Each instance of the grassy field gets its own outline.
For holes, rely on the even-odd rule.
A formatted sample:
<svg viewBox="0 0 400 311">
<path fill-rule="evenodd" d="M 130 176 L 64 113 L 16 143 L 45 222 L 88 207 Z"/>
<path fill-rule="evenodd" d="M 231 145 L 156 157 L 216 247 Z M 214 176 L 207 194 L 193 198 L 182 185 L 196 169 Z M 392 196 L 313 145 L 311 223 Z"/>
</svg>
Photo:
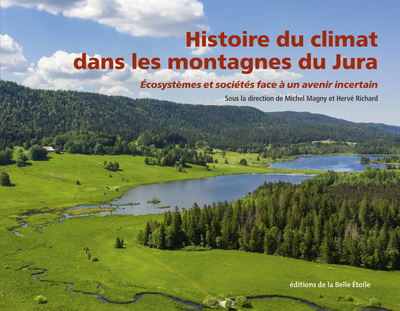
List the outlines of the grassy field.
<svg viewBox="0 0 400 311">
<path fill-rule="evenodd" d="M 398 297 L 400 272 L 375 271 L 345 266 L 330 265 L 246 252 L 217 250 L 196 252 L 184 251 L 162 251 L 136 245 L 135 240 L 138 229 L 143 228 L 149 216 L 93 216 L 72 219 L 35 231 L 30 227 L 18 228 L 21 234 L 17 235 L 2 229 L 2 252 L 1 277 L 2 310 L 30 310 L 43 306 L 43 310 L 166 310 L 180 308 L 179 304 L 167 298 L 155 296 L 146 303 L 146 295 L 136 303 L 124 305 L 104 303 L 96 298 L 93 294 L 101 294 L 103 298 L 113 302 L 131 302 L 136 294 L 145 293 L 160 293 L 184 300 L 201 304 L 207 296 L 212 296 L 233 298 L 240 296 L 282 295 L 300 298 L 333 310 L 354 310 L 354 303 L 337 298 L 349 296 L 366 301 L 376 297 L 385 307 L 395 310 L 400 310 L 400 302 Z M 333 282 L 370 282 L 371 288 L 298 288 L 290 287 L 290 282 L 320 283 Z M 283 305 L 281 309 L 294 304 L 307 310 L 307 306 L 295 301 L 278 298 L 274 300 L 253 300 L 254 310 L 261 310 L 267 305 Z M 113 246 L 117 236 L 125 240 L 127 246 L 123 249 L 117 249 Z M 45 305 L 37 305 L 34 298 L 39 295 L 45 296 L 48 301 Z M 35 282 L 31 275 L 42 272 L 46 270 L 45 274 L 36 276 L 41 282 Z M 80 293 L 67 293 L 68 284 L 73 284 L 72 290 Z M 98 259 L 98 261 L 89 260 L 87 253 Z M 152 215 L 152 219 L 160 219 L 161 215 Z"/>
<path fill-rule="evenodd" d="M 58 214 L 54 212 L 69 206 L 85 203 L 99 204 L 121 195 L 124 191 L 136 185 L 174 180 L 209 177 L 224 174 L 247 173 L 299 173 L 299 171 L 273 170 L 267 168 L 267 162 L 257 161 L 257 155 L 226 153 L 229 164 L 225 164 L 221 154 L 215 153 L 218 163 L 209 165 L 209 170 L 194 165 L 181 173 L 170 167 L 146 166 L 143 157 L 119 156 L 93 156 L 62 154 L 50 156 L 48 161 L 33 162 L 30 166 L 18 168 L 15 164 L 1 167 L 9 173 L 14 187 L 1 187 L 1 310 L 187 310 L 186 306 L 156 293 L 201 304 L 207 296 L 234 298 L 240 296 L 253 297 L 267 295 L 276 295 L 300 298 L 333 310 L 353 310 L 355 306 L 346 296 L 365 301 L 375 297 L 387 308 L 399 310 L 400 272 L 374 271 L 351 267 L 314 263 L 262 254 L 217 250 L 196 252 L 186 251 L 164 251 L 138 246 L 135 241 L 138 230 L 143 229 L 148 219 L 160 220 L 163 214 L 140 216 L 102 216 L 78 217 L 60 221 Z M 290 299 L 273 298 L 273 299 L 252 300 L 253 310 L 311 310 L 309 306 Z M 290 287 L 290 282 L 323 283 L 345 282 L 370 282 L 371 288 L 308 288 Z M 121 170 L 117 172 L 105 171 L 102 166 L 105 160 L 119 162 Z M 21 223 L 21 220 L 28 222 L 29 226 L 16 228 L 20 235 L 12 233 L 8 229 Z M 123 238 L 126 244 L 124 249 L 115 249 L 114 244 L 117 237 Z M 47 303 L 40 304 L 34 299 L 40 295 L 46 296 Z M 134 303 L 130 303 L 136 295 L 149 293 Z M 237 165 L 240 158 L 246 158 L 248 166 Z M 81 213 L 96 211 L 98 207 L 93 207 Z M 103 302 L 95 295 L 99 295 L 111 303 Z M 40 228 L 38 224 L 49 225 Z"/>
<path fill-rule="evenodd" d="M 9 174 L 14 187 L 2 187 L 0 200 L 3 225 L 10 227 L 17 225 L 16 219 L 18 214 L 32 210 L 58 210 L 80 204 L 99 204 L 121 196 L 126 190 L 139 185 L 177 180 L 203 178 L 226 174 L 279 173 L 310 173 L 310 171 L 302 171 L 271 169 L 267 168 L 268 164 L 264 161 L 256 161 L 257 155 L 240 155 L 236 153 L 229 153 L 224 157 L 228 159 L 229 164 L 224 164 L 224 160 L 219 153 L 214 153 L 214 157 L 219 163 L 209 164 L 209 170 L 201 166 L 193 165 L 189 168 L 185 168 L 185 172 L 179 172 L 173 167 L 163 167 L 144 164 L 144 157 L 138 156 L 133 157 L 128 155 L 108 156 L 69 154 L 49 154 L 48 161 L 31 161 L 31 165 L 19 168 L 16 164 L 0 167 Z M 119 162 L 121 170 L 114 172 L 103 169 L 103 161 Z M 246 158 L 248 162 L 247 166 L 237 164 L 241 158 Z M 78 180 L 81 185 L 76 185 Z"/>
</svg>

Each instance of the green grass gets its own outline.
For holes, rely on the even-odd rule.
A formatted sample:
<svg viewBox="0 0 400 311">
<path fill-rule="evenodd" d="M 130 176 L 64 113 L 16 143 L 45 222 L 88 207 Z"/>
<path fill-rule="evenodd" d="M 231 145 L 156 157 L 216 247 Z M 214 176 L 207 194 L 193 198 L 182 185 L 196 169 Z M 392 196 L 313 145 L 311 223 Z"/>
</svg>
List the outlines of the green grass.
<svg viewBox="0 0 400 311">
<path fill-rule="evenodd" d="M 285 311 L 289 310 L 304 311 L 309 311 L 316 310 L 312 307 L 307 305 L 300 302 L 301 301 L 296 301 L 288 299 L 274 298 L 268 298 L 270 299 L 251 300 L 252 306 L 251 310 L 253 311 L 260 310 L 260 311 L 264 310 Z"/>
<path fill-rule="evenodd" d="M 19 168 L 14 164 L 0 168 L 8 172 L 15 187 L 1 187 L 1 310 L 186 310 L 183 305 L 158 295 L 145 295 L 136 304 L 106 304 L 93 295 L 100 294 L 106 299 L 117 302 L 130 302 L 138 293 L 159 293 L 201 304 L 207 296 L 227 297 L 273 295 L 280 295 L 301 298 L 333 310 L 354 310 L 353 304 L 336 297 L 349 295 L 367 301 L 375 296 L 385 307 L 400 311 L 400 302 L 398 298 L 400 272 L 374 271 L 351 267 L 321 264 L 261 254 L 219 250 L 203 251 L 162 251 L 136 245 L 135 240 L 138 230 L 143 229 L 148 219 L 161 220 L 164 215 L 131 216 L 127 215 L 78 217 L 59 222 L 60 211 L 72 206 L 85 203 L 95 205 L 83 210 L 73 209 L 67 212 L 72 215 L 101 211 L 98 204 L 120 196 L 131 187 L 142 184 L 184 179 L 202 178 L 225 174 L 252 173 L 299 173 L 303 171 L 269 169 L 265 159 L 257 161 L 257 155 L 226 153 L 229 164 L 225 164 L 220 152 L 212 155 L 219 163 L 209 164 L 209 169 L 193 165 L 182 174 L 171 167 L 145 166 L 144 157 L 120 156 L 93 156 L 62 154 L 51 154 L 48 161 L 33 162 L 31 166 Z M 369 281 L 373 286 L 369 289 L 341 288 L 290 288 L 290 282 L 340 282 Z M 299 302 L 286 299 L 252 300 L 253 310 L 309 308 Z M 111 173 L 102 168 L 102 163 L 106 160 L 120 163 L 121 171 Z M 14 234 L 6 229 L 18 225 L 22 221 L 28 222 L 29 226 L 16 229 L 21 235 Z M 127 247 L 117 250 L 114 245 L 117 236 L 124 239 Z M 39 295 L 45 296 L 49 302 L 39 305 L 34 299 Z M 37 276 L 42 282 L 36 283 L 31 275 L 44 270 L 48 272 Z M 81 293 L 67 293 L 68 283 L 74 284 L 72 289 Z M 245 157 L 249 165 L 245 166 L 236 163 Z M 85 247 L 89 248 L 90 257 L 97 257 L 98 261 L 89 260 Z M 54 224 L 39 229 L 40 224 Z"/>
<path fill-rule="evenodd" d="M 130 302 L 138 293 L 160 293 L 201 304 L 207 296 L 224 297 L 278 295 L 300 298 L 333 310 L 354 310 L 353 303 L 342 300 L 336 300 L 338 296 L 350 295 L 358 299 L 368 300 L 375 297 L 386 307 L 395 310 L 400 310 L 400 301 L 397 294 L 400 290 L 400 272 L 375 271 L 352 267 L 314 263 L 299 260 L 239 251 L 212 250 L 204 252 L 170 251 L 163 251 L 136 245 L 135 238 L 138 230 L 143 228 L 149 216 L 93 216 L 71 219 L 39 230 L 40 234 L 29 227 L 18 229 L 22 235 L 18 236 L 2 229 L 1 282 L 2 310 L 32 310 L 36 305 L 34 299 L 37 295 L 44 295 L 49 301 L 45 306 L 51 310 L 123 310 L 127 305 L 113 305 L 107 304 L 88 294 L 70 294 L 66 292 L 67 283 L 74 283 L 73 290 L 94 294 L 99 293 L 98 284 L 103 285 L 102 296 L 108 300 L 118 302 Z M 291 288 L 290 283 L 295 281 L 312 283 L 329 282 L 333 283 L 353 280 L 370 282 L 372 288 Z M 298 302 L 285 299 L 253 301 L 255 310 L 263 310 L 263 306 L 271 305 L 282 305 L 281 309 L 291 305 L 306 308 Z M 160 304 L 156 307 L 150 299 L 148 310 L 165 310 L 179 308 L 179 304 L 158 296 L 153 296 Z M 126 245 L 125 249 L 116 249 L 113 245 L 117 236 L 125 240 Z M 35 283 L 30 274 L 38 273 L 38 269 L 46 269 L 46 273 L 37 277 L 43 282 Z M 140 303 L 129 305 L 132 310 L 144 310 L 143 301 L 139 299 Z M 97 262 L 89 260 L 84 250 L 85 246 L 89 248 L 90 255 L 99 258 Z M 152 220 L 160 220 L 164 215 L 151 215 Z M 20 269 L 29 266 L 27 270 Z"/>
<path fill-rule="evenodd" d="M 209 170 L 201 166 L 193 165 L 184 172 L 177 172 L 174 167 L 163 167 L 144 164 L 144 157 L 138 156 L 133 157 L 128 155 L 108 156 L 69 154 L 49 154 L 49 161 L 31 161 L 32 165 L 19 168 L 16 164 L 0 167 L 9 173 L 13 187 L 2 187 L 0 200 L 3 225 L 10 227 L 18 224 L 15 220 L 17 215 L 30 210 L 60 210 L 64 208 L 82 204 L 97 204 L 110 201 L 115 198 L 122 196 L 124 192 L 133 187 L 144 184 L 165 182 L 175 180 L 203 178 L 226 174 L 275 173 L 313 173 L 309 171 L 268 169 L 266 163 L 258 163 L 245 166 L 236 164 L 242 156 L 236 153 L 227 153 L 230 164 L 217 163 L 209 165 Z M 104 160 L 119 162 L 121 171 L 111 172 L 102 168 Z M 257 155 L 244 155 L 249 159 L 255 159 Z M 81 181 L 78 186 L 76 180 Z"/>
</svg>

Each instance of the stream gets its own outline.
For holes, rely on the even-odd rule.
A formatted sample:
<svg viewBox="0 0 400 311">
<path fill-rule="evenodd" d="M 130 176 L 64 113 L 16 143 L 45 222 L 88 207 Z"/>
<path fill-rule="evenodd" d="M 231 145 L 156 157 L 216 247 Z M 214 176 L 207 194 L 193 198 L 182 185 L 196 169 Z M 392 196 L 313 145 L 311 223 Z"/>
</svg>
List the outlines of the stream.
<svg viewBox="0 0 400 311">
<path fill-rule="evenodd" d="M 46 269 L 38 268 L 34 268 L 34 263 L 29 265 L 21 268 L 21 270 L 27 270 L 30 268 L 40 272 L 32 274 L 31 275 L 35 283 L 46 282 L 53 283 L 54 285 L 58 285 L 63 284 L 67 285 L 66 292 L 70 294 L 81 294 L 95 296 L 101 301 L 105 303 L 112 304 L 132 304 L 137 302 L 141 298 L 146 295 L 156 295 L 161 296 L 182 304 L 188 307 L 187 311 L 202 310 L 206 307 L 192 302 L 185 301 L 171 296 L 158 293 L 154 293 L 150 292 L 146 293 L 136 294 L 133 298 L 131 302 L 120 303 L 118 302 L 112 302 L 104 298 L 103 298 L 101 294 L 95 294 L 78 291 L 74 291 L 73 288 L 74 284 L 72 283 L 51 281 L 49 280 L 41 280 L 37 277 L 44 275 L 47 271 Z M 276 298 L 288 299 L 298 301 L 311 307 L 318 311 L 329 311 L 329 310 L 317 305 L 299 298 L 296 298 L 287 296 L 273 295 L 268 296 L 250 297 L 246 298 L 249 300 L 267 299 Z M 99 282 L 97 288 L 100 292 L 103 288 Z M 376 310 L 388 311 L 390 310 L 384 309 L 373 309 Z"/>
<path fill-rule="evenodd" d="M 100 206 L 103 207 L 116 207 L 115 211 L 100 212 L 100 214 L 126 214 L 137 215 L 157 213 L 162 213 L 166 210 L 172 210 L 175 206 L 189 208 L 196 202 L 200 205 L 226 200 L 229 202 L 244 196 L 249 192 L 254 190 L 264 182 L 284 181 L 298 183 L 305 179 L 313 177 L 314 175 L 258 174 L 249 174 L 247 175 L 226 175 L 203 179 L 189 180 L 139 186 L 128 191 L 120 198 Z M 324 170 L 333 169 L 339 171 L 360 171 L 364 167 L 357 162 L 358 157 L 349 157 L 337 156 L 335 157 L 319 157 L 299 158 L 298 161 L 276 163 L 273 167 L 311 169 L 306 165 L 312 165 L 312 169 Z M 35 283 L 48 282 L 55 284 L 65 284 L 67 293 L 72 294 L 81 294 L 94 296 L 104 303 L 113 304 L 130 304 L 135 303 L 145 295 L 158 295 L 185 305 L 190 310 L 204 310 L 204 306 L 190 302 L 184 301 L 171 296 L 151 292 L 136 294 L 130 302 L 118 303 L 109 301 L 100 294 L 87 293 L 73 290 L 74 284 L 70 283 L 41 280 L 37 277 L 45 274 L 47 270 L 39 268 L 32 268 L 34 264 L 20 268 L 23 270 L 34 269 L 39 272 L 31 275 Z M 248 297 L 249 300 L 279 298 L 299 301 L 319 311 L 328 311 L 327 309 L 299 298 L 275 295 L 270 296 Z M 55 223 L 51 223 L 33 228 L 37 232 L 49 225 L 53 225 L 63 221 L 67 218 L 89 216 L 93 214 L 70 215 L 64 211 L 52 211 L 63 216 Z M 21 225 L 9 229 L 13 234 L 21 235 L 16 229 L 29 226 L 27 222 L 22 222 Z M 383 308 L 365 308 L 361 310 L 390 311 Z M 155 196 L 160 199 L 160 203 L 148 203 Z M 73 208 L 86 208 L 91 206 L 84 205 Z M 103 288 L 99 282 L 98 287 L 100 292 Z"/>
</svg>

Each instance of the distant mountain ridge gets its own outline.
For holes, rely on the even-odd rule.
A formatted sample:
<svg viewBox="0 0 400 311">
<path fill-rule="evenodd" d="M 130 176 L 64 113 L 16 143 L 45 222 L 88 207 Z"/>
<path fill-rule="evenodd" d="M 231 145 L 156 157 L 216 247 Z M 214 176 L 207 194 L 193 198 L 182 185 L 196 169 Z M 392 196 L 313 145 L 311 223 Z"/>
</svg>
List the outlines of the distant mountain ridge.
<svg viewBox="0 0 400 311">
<path fill-rule="evenodd" d="M 19 145 L 34 138 L 49 141 L 58 135 L 70 132 L 81 132 L 90 131 L 119 136 L 128 141 L 135 140 L 143 131 L 151 129 L 168 129 L 186 137 L 189 141 L 206 140 L 213 146 L 222 148 L 266 145 L 270 143 L 295 143 L 326 139 L 361 142 L 376 139 L 400 141 L 400 127 L 385 125 L 355 123 L 323 115 L 306 112 L 263 112 L 255 108 L 246 106 L 225 106 L 179 104 L 167 101 L 151 99 L 136 99 L 120 96 L 109 96 L 93 93 L 70 91 L 56 91 L 32 89 L 9 81 L 1 81 L 1 140 L 2 148 L 10 144 Z"/>
<path fill-rule="evenodd" d="M 328 116 L 325 115 L 306 112 L 282 111 L 284 112 L 264 112 L 276 118 L 279 118 L 288 122 L 299 123 L 314 123 L 337 124 L 354 124 L 354 122 L 349 121 Z"/>
<path fill-rule="evenodd" d="M 398 135 L 400 135 L 400 127 L 398 126 L 389 125 L 380 123 L 368 123 L 376 126 L 380 129 L 385 131 L 386 132 Z"/>
</svg>

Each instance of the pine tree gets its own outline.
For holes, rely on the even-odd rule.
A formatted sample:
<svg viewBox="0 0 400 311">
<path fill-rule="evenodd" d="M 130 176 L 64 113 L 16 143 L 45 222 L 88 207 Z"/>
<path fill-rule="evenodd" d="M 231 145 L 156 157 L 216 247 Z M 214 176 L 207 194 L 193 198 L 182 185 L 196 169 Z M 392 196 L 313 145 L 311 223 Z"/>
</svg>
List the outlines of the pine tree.
<svg viewBox="0 0 400 311">
<path fill-rule="evenodd" d="M 144 246 L 148 246 L 149 245 L 149 241 L 151 233 L 151 230 L 149 221 L 148 221 L 145 228 L 143 235 L 143 244 Z"/>
<path fill-rule="evenodd" d="M 119 238 L 118 236 L 116 239 L 116 241 L 114 245 L 115 248 L 123 248 L 124 246 L 124 240 Z"/>
</svg>

